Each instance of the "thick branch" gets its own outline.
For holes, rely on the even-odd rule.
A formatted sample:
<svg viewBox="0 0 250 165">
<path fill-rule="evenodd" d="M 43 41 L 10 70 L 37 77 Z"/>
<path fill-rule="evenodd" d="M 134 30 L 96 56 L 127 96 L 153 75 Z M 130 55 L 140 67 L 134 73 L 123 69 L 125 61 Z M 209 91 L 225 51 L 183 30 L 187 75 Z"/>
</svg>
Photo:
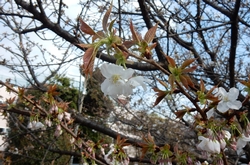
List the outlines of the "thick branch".
<svg viewBox="0 0 250 165">
<path fill-rule="evenodd" d="M 150 20 L 149 14 L 150 14 L 145 3 L 145 0 L 138 0 L 139 5 L 142 13 L 143 19 L 148 29 L 150 29 L 152 26 L 153 28 L 153 26 Z M 166 58 L 165 57 L 162 49 L 157 39 L 155 39 L 152 41 L 157 43 L 157 45 L 155 49 L 157 55 L 160 62 L 164 63 L 166 62 Z"/>
<path fill-rule="evenodd" d="M 238 14 L 240 6 L 241 0 L 237 0 L 235 4 L 234 11 L 230 18 L 231 22 L 232 22 L 231 27 L 231 45 L 230 49 L 229 64 L 229 71 L 230 83 L 230 87 L 234 87 L 235 85 L 235 61 L 236 53 L 238 38 Z"/>
</svg>

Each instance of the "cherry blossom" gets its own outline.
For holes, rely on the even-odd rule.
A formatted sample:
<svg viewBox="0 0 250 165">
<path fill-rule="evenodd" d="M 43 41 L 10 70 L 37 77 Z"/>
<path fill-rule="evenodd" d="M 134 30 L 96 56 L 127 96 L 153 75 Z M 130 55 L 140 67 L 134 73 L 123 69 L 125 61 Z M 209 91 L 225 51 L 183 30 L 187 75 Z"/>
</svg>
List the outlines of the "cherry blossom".
<svg viewBox="0 0 250 165">
<path fill-rule="evenodd" d="M 64 112 L 64 117 L 66 121 L 70 121 L 71 117 L 71 114 L 67 112 Z"/>
<path fill-rule="evenodd" d="M 250 135 L 246 136 L 243 134 L 242 135 L 237 141 L 237 153 L 239 154 L 244 150 L 242 149 L 246 146 L 247 142 L 250 142 Z"/>
<path fill-rule="evenodd" d="M 138 76 L 132 77 L 134 72 L 134 70 L 129 68 L 130 69 L 124 69 L 123 67 L 112 64 L 103 64 L 100 68 L 102 75 L 106 78 L 104 82 L 101 85 L 101 89 L 104 94 L 113 97 L 119 97 L 117 96 L 122 95 L 126 96 L 131 95 L 134 88 L 138 86 L 142 86 L 144 89 L 145 91 L 146 87 L 146 84 L 145 86 L 144 81 L 149 81 L 141 76 Z"/>
<path fill-rule="evenodd" d="M 35 130 L 41 129 L 44 130 L 45 128 L 44 124 L 43 124 L 40 122 L 35 121 L 31 121 L 31 123 L 30 121 L 27 127 L 28 129 Z"/>
<path fill-rule="evenodd" d="M 223 149 L 226 147 L 226 140 L 228 140 L 232 137 L 231 136 L 230 132 L 226 130 L 222 130 L 221 133 L 221 137 L 219 139 L 220 144 L 220 148 Z"/>
<path fill-rule="evenodd" d="M 45 120 L 45 124 L 49 127 L 53 126 L 52 125 L 52 124 L 51 120 L 46 118 Z"/>
<path fill-rule="evenodd" d="M 219 141 L 210 139 L 203 136 L 199 136 L 198 139 L 202 141 L 198 144 L 197 148 L 200 150 L 205 151 L 212 153 L 218 153 L 219 155 L 220 151 L 220 145 Z"/>
<path fill-rule="evenodd" d="M 219 98 L 221 100 L 217 106 L 217 110 L 221 112 L 222 113 L 224 113 L 230 109 L 235 109 L 237 110 L 241 108 L 242 104 L 240 101 L 236 100 L 237 99 L 239 94 L 239 90 L 235 88 L 234 87 L 229 90 L 229 92 L 225 92 L 227 91 L 223 88 L 221 87 L 218 88 L 218 93 L 216 94 Z"/>
</svg>

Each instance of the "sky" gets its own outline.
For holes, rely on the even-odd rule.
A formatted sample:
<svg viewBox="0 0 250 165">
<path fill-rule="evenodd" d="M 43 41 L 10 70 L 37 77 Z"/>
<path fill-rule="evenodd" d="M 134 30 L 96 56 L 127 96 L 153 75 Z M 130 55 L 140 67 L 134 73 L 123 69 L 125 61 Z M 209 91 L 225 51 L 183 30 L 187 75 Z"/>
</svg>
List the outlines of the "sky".
<svg viewBox="0 0 250 165">
<path fill-rule="evenodd" d="M 7 79 L 11 78 L 11 82 L 14 83 L 18 85 L 26 85 L 27 83 L 23 78 L 16 74 L 14 75 L 9 69 L 4 66 L 0 65 L 1 74 L 0 75 L 0 79 L 4 81 Z M 60 50 L 56 47 L 50 42 L 43 41 L 38 38 L 34 33 L 32 35 L 30 32 L 29 36 L 33 39 L 31 40 L 37 41 L 44 46 L 42 47 L 45 48 L 49 51 L 47 52 L 52 52 L 57 58 L 61 57 L 65 50 Z M 67 16 L 73 20 L 77 20 L 76 19 L 79 14 L 77 11 L 81 11 L 80 5 L 78 5 L 79 0 L 73 0 L 67 1 L 69 0 L 65 1 L 65 2 L 68 7 L 65 11 Z M 76 61 L 65 68 L 66 71 L 62 72 L 64 73 L 70 78 L 75 80 L 75 81 L 79 81 L 80 78 L 79 65 L 81 63 L 81 59 L 77 60 L 79 61 Z M 0 49 L 0 59 L 3 59 L 10 60 L 10 58 L 11 54 L 5 50 L 1 48 Z M 0 28 L 2 32 L 11 32 L 8 28 L 4 27 L 0 23 Z M 74 53 L 73 51 L 72 54 L 69 55 L 68 59 L 70 59 L 76 56 L 77 55 L 79 56 L 78 52 Z M 47 31 L 46 34 L 47 38 L 48 37 L 56 35 L 52 32 Z M 7 46 L 12 44 L 11 41 L 5 40 L 3 44 Z M 37 50 L 38 51 L 34 50 L 32 54 L 32 55 L 37 53 L 40 57 L 41 52 Z M 79 85 L 79 83 L 77 82 L 78 83 L 74 85 Z M 46 72 L 42 74 L 46 75 Z M 72 12 L 72 11 L 76 11 L 77 12 Z M 18 63 L 20 62 L 15 61 Z"/>
</svg>

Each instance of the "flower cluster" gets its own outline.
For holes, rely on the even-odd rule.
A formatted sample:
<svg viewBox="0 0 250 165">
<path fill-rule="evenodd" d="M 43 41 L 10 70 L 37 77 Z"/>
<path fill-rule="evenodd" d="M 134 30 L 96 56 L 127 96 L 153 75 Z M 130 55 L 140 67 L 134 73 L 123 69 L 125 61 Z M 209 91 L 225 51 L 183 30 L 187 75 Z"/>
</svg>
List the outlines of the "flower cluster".
<svg viewBox="0 0 250 165">
<path fill-rule="evenodd" d="M 225 130 L 224 130 L 217 134 L 217 135 L 221 134 L 219 135 L 221 136 L 215 136 L 211 130 L 208 130 L 207 137 L 201 136 L 198 137 L 199 140 L 201 140 L 197 147 L 200 150 L 205 151 L 211 153 L 215 153 L 219 154 L 221 152 L 221 148 L 223 150 L 226 146 L 226 140 L 229 140 L 231 137 L 231 133 Z"/>
<path fill-rule="evenodd" d="M 31 131 L 36 130 L 40 129 L 44 130 L 47 128 L 44 126 L 45 125 L 40 122 L 36 121 L 31 121 L 31 123 L 30 121 L 27 127 L 27 128 L 33 130 Z"/>
<path fill-rule="evenodd" d="M 102 75 L 106 78 L 104 82 L 101 85 L 101 89 L 104 94 L 115 98 L 121 95 L 127 96 L 132 94 L 133 89 L 138 86 L 142 86 L 145 91 L 146 88 L 146 84 L 145 86 L 144 82 L 149 82 L 149 80 L 145 79 L 141 76 L 137 76 L 133 77 L 134 71 L 133 69 L 124 69 L 123 67 L 112 64 L 103 64 L 100 68 Z"/>
</svg>

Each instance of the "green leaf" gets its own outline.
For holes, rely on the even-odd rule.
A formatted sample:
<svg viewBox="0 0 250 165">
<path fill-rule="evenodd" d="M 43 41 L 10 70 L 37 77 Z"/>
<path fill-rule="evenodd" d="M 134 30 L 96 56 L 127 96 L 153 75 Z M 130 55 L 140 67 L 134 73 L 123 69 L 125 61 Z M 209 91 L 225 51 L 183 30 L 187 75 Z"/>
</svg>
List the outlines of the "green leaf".
<svg viewBox="0 0 250 165">
<path fill-rule="evenodd" d="M 117 19 L 115 19 L 111 21 L 109 25 L 109 32 L 111 32 L 113 27 L 113 25 L 116 20 Z"/>
</svg>

